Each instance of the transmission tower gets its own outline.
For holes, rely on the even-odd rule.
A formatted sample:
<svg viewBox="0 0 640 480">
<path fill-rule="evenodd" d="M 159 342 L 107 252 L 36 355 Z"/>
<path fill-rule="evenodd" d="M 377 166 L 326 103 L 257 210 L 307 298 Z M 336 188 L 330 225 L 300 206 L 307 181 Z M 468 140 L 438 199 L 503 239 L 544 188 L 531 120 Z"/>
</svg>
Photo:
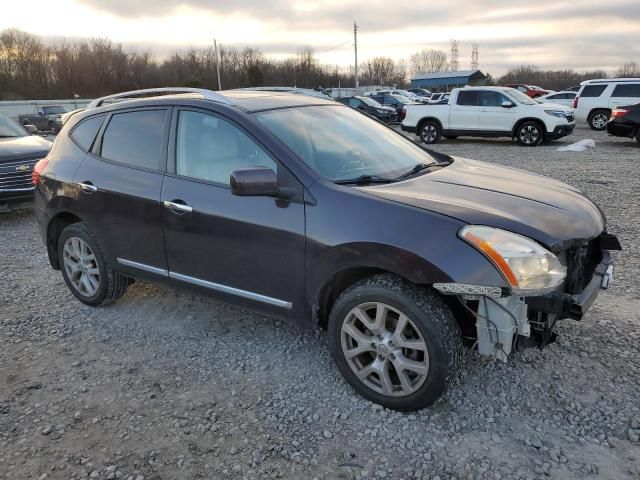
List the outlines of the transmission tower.
<svg viewBox="0 0 640 480">
<path fill-rule="evenodd" d="M 459 41 L 452 39 L 450 41 L 451 45 L 450 64 L 450 71 L 459 71 L 459 63 L 458 59 L 459 55 Z"/>
<path fill-rule="evenodd" d="M 471 46 L 472 46 L 471 63 L 471 69 L 473 70 L 477 70 L 479 65 L 478 55 L 479 45 L 476 43 L 472 43 Z"/>
</svg>

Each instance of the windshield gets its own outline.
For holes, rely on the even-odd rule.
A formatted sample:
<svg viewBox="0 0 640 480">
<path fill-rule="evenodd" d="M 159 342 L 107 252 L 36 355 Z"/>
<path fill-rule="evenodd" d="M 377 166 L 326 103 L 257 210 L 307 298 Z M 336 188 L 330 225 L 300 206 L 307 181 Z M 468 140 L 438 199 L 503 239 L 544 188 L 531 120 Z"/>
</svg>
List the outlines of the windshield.
<svg viewBox="0 0 640 480">
<path fill-rule="evenodd" d="M 59 114 L 66 113 L 69 111 L 66 107 L 62 106 L 45 106 L 47 107 L 43 107 L 43 111 L 47 114 Z"/>
<path fill-rule="evenodd" d="M 523 93 L 518 90 L 511 88 L 513 89 L 506 90 L 505 93 L 518 103 L 526 105 L 535 105 L 539 102 L 537 102 L 527 95 Z"/>
<path fill-rule="evenodd" d="M 4 114 L 0 112 L 0 138 L 17 137 L 22 137 L 27 135 L 27 132 L 19 125 Z"/>
<path fill-rule="evenodd" d="M 435 160 L 424 150 L 387 127 L 354 110 L 337 106 L 311 106 L 305 107 L 272 110 L 258 114 L 258 120 L 308 165 L 321 176 L 333 181 L 340 181 L 366 176 L 378 179 L 392 180 L 409 171 L 419 164 L 431 163 Z"/>
<path fill-rule="evenodd" d="M 369 106 L 379 108 L 383 107 L 382 106 L 380 103 L 373 99 L 369 97 L 358 97 L 361 101 Z"/>
</svg>

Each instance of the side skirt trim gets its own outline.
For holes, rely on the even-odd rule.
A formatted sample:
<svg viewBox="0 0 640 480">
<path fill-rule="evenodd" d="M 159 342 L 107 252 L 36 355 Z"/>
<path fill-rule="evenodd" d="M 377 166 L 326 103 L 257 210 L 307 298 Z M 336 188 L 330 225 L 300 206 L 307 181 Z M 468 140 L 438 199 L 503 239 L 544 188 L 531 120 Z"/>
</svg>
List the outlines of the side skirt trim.
<svg viewBox="0 0 640 480">
<path fill-rule="evenodd" d="M 291 302 L 228 286 L 216 283 L 174 272 L 170 272 L 164 269 L 121 258 L 117 258 L 118 263 L 122 265 L 134 268 L 191 284 L 224 293 L 241 297 L 282 308 L 291 310 L 293 306 Z"/>
</svg>

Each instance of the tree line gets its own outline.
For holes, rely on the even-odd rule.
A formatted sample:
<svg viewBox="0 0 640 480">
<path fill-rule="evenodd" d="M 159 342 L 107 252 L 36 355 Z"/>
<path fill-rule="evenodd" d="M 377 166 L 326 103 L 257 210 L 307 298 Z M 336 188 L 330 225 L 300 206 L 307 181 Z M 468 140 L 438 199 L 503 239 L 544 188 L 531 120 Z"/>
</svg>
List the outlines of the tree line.
<svg viewBox="0 0 640 480">
<path fill-rule="evenodd" d="M 93 98 L 120 91 L 166 86 L 182 86 L 217 89 L 216 58 L 213 48 L 191 49 L 177 51 L 167 58 L 158 59 L 148 51 L 125 50 L 120 44 L 101 38 L 73 42 L 65 41 L 47 45 L 37 36 L 13 29 L 0 31 L 0 100 L 47 98 Z M 293 55 L 284 59 L 269 58 L 258 49 L 249 47 L 241 48 L 223 45 L 219 49 L 221 83 L 224 89 L 271 85 L 307 88 L 328 87 L 353 87 L 354 73 L 352 68 L 321 64 L 312 48 L 302 47 Z M 446 52 L 432 49 L 423 49 L 413 54 L 406 60 L 380 56 L 369 59 L 359 65 L 359 81 L 361 85 L 388 85 L 407 86 L 412 75 L 419 73 L 443 72 L 450 68 Z M 607 77 L 606 71 L 578 72 L 572 70 L 546 71 L 533 66 L 523 65 L 512 69 L 497 79 L 487 76 L 486 84 L 528 83 L 556 90 L 577 84 L 582 80 Z M 640 76 L 639 64 L 631 62 L 621 67 L 616 74 L 620 76 Z"/>
</svg>

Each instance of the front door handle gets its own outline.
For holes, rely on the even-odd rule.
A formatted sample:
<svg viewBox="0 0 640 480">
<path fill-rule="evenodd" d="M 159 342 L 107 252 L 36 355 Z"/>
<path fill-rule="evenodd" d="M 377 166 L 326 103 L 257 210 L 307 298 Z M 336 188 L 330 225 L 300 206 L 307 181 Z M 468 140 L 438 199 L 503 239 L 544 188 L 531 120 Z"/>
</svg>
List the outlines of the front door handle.
<svg viewBox="0 0 640 480">
<path fill-rule="evenodd" d="M 163 201 L 163 206 L 171 210 L 176 213 L 192 213 L 192 207 L 183 203 L 178 203 L 182 201 Z"/>
<path fill-rule="evenodd" d="M 93 193 L 95 192 L 99 189 L 89 181 L 84 181 L 86 182 L 79 182 L 75 184 L 80 187 L 85 193 Z"/>
</svg>

